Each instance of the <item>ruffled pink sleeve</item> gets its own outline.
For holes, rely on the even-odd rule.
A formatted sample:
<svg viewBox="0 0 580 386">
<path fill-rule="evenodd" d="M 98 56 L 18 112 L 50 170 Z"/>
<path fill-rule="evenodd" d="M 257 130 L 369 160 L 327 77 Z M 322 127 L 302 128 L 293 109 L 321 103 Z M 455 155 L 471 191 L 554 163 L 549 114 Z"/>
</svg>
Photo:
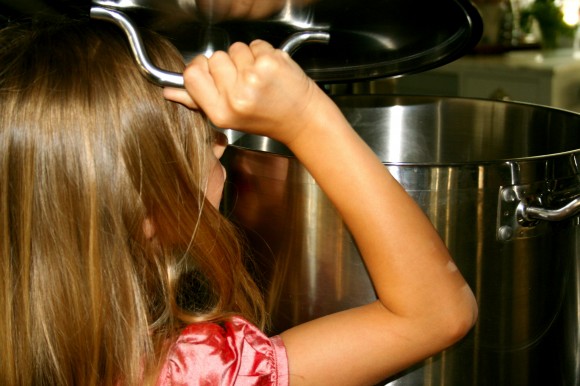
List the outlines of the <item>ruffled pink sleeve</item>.
<svg viewBox="0 0 580 386">
<path fill-rule="evenodd" d="M 241 386 L 288 386 L 288 365 L 285 348 L 280 337 L 276 336 L 269 338 L 255 326 L 242 318 L 234 317 L 229 321 L 219 325 L 214 323 L 203 323 L 190 325 L 182 333 L 170 350 L 157 382 L 157 386 L 181 385 L 186 386 L 228 386 L 232 385 Z"/>
</svg>

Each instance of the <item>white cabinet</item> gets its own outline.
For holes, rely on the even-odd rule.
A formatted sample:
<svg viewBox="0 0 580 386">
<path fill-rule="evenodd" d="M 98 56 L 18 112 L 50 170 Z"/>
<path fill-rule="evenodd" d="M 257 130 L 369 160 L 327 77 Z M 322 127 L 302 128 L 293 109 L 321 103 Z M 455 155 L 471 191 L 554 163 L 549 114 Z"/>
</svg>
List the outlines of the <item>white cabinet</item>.
<svg viewBox="0 0 580 386">
<path fill-rule="evenodd" d="M 501 55 L 487 56 L 466 56 L 440 68 L 418 74 L 406 76 L 396 79 L 392 84 L 394 93 L 403 94 L 453 96 L 511 100 L 545 105 L 580 112 L 580 59 L 574 57 L 572 50 L 560 50 L 546 56 L 539 51 L 516 51 Z"/>
</svg>

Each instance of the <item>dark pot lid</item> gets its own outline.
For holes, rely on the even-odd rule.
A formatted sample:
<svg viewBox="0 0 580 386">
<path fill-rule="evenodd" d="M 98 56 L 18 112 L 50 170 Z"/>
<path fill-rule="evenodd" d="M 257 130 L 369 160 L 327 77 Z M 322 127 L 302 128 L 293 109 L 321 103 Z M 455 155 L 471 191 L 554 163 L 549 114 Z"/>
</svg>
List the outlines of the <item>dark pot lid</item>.
<svg viewBox="0 0 580 386">
<path fill-rule="evenodd" d="M 213 4 L 232 3 L 240 0 L 196 0 L 174 0 L 25 0 L 0 0 L 0 13 L 5 19 L 37 13 L 42 10 L 51 13 L 88 13 L 92 4 L 121 11 L 138 25 L 154 29 L 171 39 L 187 59 L 198 54 L 225 48 L 235 41 L 249 42 L 258 38 L 266 40 L 276 46 L 281 45 L 289 36 L 302 31 L 327 32 L 330 37 L 328 43 L 304 44 L 292 56 L 312 78 L 321 82 L 342 82 L 403 75 L 420 72 L 444 65 L 462 56 L 474 47 L 480 39 L 483 27 L 481 16 L 472 3 L 468 0 L 254 0 L 256 12 L 245 19 L 240 15 L 229 17 L 230 8 L 212 8 Z"/>
</svg>

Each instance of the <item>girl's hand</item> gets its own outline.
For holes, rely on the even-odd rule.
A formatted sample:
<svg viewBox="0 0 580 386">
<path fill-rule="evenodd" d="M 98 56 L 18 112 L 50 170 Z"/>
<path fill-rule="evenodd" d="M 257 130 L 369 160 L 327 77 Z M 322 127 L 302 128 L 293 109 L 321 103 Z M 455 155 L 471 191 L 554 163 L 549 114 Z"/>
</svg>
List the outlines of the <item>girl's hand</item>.
<svg viewBox="0 0 580 386">
<path fill-rule="evenodd" d="M 234 129 L 250 133 L 268 136 L 285 143 L 289 143 L 305 129 L 311 117 L 323 106 L 333 103 L 324 93 L 302 70 L 291 58 L 288 54 L 274 48 L 265 41 L 257 40 L 248 45 L 237 43 L 233 44 L 227 53 L 218 51 L 209 58 L 198 56 L 188 65 L 184 73 L 185 90 L 165 89 L 163 94 L 166 98 L 183 104 L 191 108 L 203 110 L 211 121 L 218 127 Z"/>
</svg>

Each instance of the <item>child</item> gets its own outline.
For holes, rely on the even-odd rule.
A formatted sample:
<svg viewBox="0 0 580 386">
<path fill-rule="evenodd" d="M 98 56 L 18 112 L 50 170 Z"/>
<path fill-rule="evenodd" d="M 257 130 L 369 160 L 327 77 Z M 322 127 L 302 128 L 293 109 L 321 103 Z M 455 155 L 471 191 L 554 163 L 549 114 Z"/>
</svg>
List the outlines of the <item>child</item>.
<svg viewBox="0 0 580 386">
<path fill-rule="evenodd" d="M 122 32 L 105 22 L 56 22 L 9 27 L 0 32 L 0 236 L 2 299 L 0 303 L 0 383 L 8 385 L 173 385 L 371 385 L 449 346 L 466 334 L 476 320 L 476 305 L 471 292 L 427 218 L 348 124 L 339 110 L 290 57 L 262 41 L 233 45 L 228 52 L 217 52 L 209 59 L 199 56 L 184 70 L 186 90 L 160 89 L 140 76 Z M 372 304 L 321 318 L 268 338 L 262 331 L 267 319 L 259 291 L 244 267 L 244 256 L 235 228 L 217 211 L 225 176 L 218 160 L 225 146 L 221 137 L 211 131 L 199 109 L 216 125 L 271 137 L 286 144 L 305 165 L 340 212 L 354 236 L 375 285 L 378 300 Z M 180 54 L 164 39 L 143 31 L 148 54 L 161 69 L 184 71 Z M 338 155 L 351 163 L 337 163 Z"/>
</svg>

